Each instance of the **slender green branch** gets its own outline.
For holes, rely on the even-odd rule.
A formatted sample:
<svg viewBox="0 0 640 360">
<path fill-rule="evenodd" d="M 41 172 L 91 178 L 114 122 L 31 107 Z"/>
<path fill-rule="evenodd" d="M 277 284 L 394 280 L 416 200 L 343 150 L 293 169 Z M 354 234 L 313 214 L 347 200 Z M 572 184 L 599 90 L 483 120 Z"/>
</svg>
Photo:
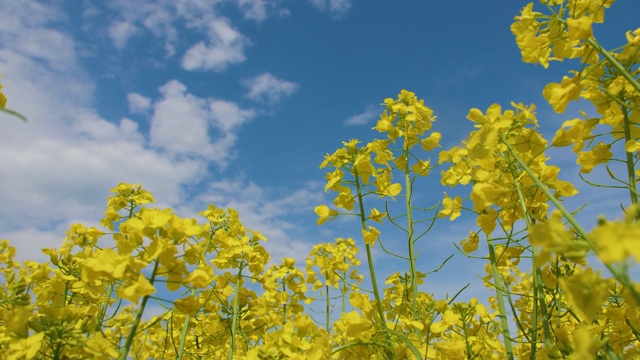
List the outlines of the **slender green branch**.
<svg viewBox="0 0 640 360">
<path fill-rule="evenodd" d="M 586 42 L 595 48 L 598 52 L 604 56 L 609 63 L 618 70 L 621 74 L 636 90 L 636 91 L 640 92 L 640 84 L 622 64 L 599 44 L 595 39 L 591 37 L 586 40 Z"/>
<path fill-rule="evenodd" d="M 143 296 L 143 298 L 139 309 L 133 325 L 127 338 L 125 344 L 124 348 L 120 355 L 119 360 L 123 360 L 127 359 L 128 354 L 133 343 L 133 340 L 135 336 L 147 303 L 149 295 Z M 154 267 L 151 276 L 149 280 L 150 284 L 153 285 L 159 264 L 158 258 L 154 262 Z"/>
<path fill-rule="evenodd" d="M 376 302 L 380 324 L 381 324 L 385 330 L 387 327 L 381 297 L 379 292 L 373 259 L 372 250 L 370 245 L 365 243 L 365 248 L 367 256 L 369 272 L 370 274 L 373 291 Z M 361 229 L 366 232 L 366 221 L 363 197 L 361 186 L 357 169 L 354 168 L 353 171 L 356 184 L 358 204 L 359 206 L 361 222 Z"/>
<path fill-rule="evenodd" d="M 514 359 L 510 333 L 506 310 L 504 302 L 504 297 L 505 295 L 500 287 L 496 286 L 496 296 L 498 301 L 499 315 L 502 333 L 504 340 L 505 350 L 507 354 L 507 358 L 510 360 Z M 496 284 L 502 284 L 502 277 L 498 270 L 494 246 L 490 235 L 487 235 L 487 239 L 489 254 L 493 277 Z"/>
</svg>

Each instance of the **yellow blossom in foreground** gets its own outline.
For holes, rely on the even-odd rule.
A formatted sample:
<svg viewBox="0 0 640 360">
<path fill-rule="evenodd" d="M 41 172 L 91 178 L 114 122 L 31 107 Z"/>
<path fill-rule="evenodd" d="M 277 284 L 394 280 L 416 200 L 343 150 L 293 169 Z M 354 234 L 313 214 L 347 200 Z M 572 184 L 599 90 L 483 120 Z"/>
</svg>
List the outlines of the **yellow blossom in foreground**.
<svg viewBox="0 0 640 360">
<path fill-rule="evenodd" d="M 594 317 L 609 293 L 608 288 L 608 284 L 600 277 L 599 273 L 595 272 L 590 268 L 588 268 L 582 272 L 559 280 L 560 287 L 564 290 L 566 299 L 569 304 L 573 306 L 574 310 L 584 322 L 589 323 L 593 321 Z"/>
<path fill-rule="evenodd" d="M 28 338 L 13 342 L 9 346 L 9 353 L 6 360 L 33 359 L 38 353 L 42 345 L 42 343 L 45 333 L 43 332 L 38 332 L 28 337 Z"/>
<path fill-rule="evenodd" d="M 315 213 L 319 216 L 318 217 L 317 224 L 320 225 L 326 222 L 326 221 L 330 221 L 334 219 L 338 216 L 338 211 L 331 209 L 325 205 L 320 205 L 314 208 Z"/>
<path fill-rule="evenodd" d="M 122 298 L 130 301 L 137 304 L 140 297 L 143 297 L 155 293 L 156 291 L 155 287 L 153 286 L 143 274 L 140 274 L 136 282 L 126 287 L 122 287 L 117 291 L 117 295 Z"/>
<path fill-rule="evenodd" d="M 365 244 L 372 246 L 374 246 L 374 245 L 380 234 L 380 231 L 375 228 L 376 227 L 369 226 L 369 230 L 362 230 L 362 232 Z"/>
<path fill-rule="evenodd" d="M 445 191 L 445 197 L 442 203 L 442 209 L 439 213 L 439 216 L 442 218 L 449 216 L 451 221 L 455 220 L 457 218 L 461 215 L 462 203 L 462 198 L 459 196 L 457 196 L 453 199 L 448 196 Z"/>
</svg>

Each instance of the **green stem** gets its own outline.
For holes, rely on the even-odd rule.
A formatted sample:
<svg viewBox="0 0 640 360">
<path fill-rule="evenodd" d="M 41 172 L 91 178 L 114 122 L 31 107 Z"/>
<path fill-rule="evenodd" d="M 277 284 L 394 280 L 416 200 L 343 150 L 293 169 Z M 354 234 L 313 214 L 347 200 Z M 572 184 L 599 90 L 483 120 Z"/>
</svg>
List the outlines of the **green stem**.
<svg viewBox="0 0 640 360">
<path fill-rule="evenodd" d="M 593 38 L 589 38 L 585 41 L 592 46 L 601 54 L 605 57 L 607 61 L 619 71 L 622 75 L 636 90 L 636 91 L 640 92 L 640 84 L 624 67 L 620 62 L 607 51 L 601 47 L 599 43 Z"/>
<path fill-rule="evenodd" d="M 181 333 L 181 337 L 178 350 L 177 357 L 178 360 L 182 359 L 185 344 L 188 331 L 190 322 L 190 316 L 189 314 L 185 314 L 185 318 L 183 324 L 183 328 Z M 191 293 L 194 294 L 195 290 L 192 289 Z"/>
<path fill-rule="evenodd" d="M 629 190 L 631 199 L 631 203 L 637 205 L 638 203 L 638 197 L 637 193 L 635 171 L 633 155 L 632 153 L 625 150 L 628 179 Z M 625 105 L 620 107 L 624 115 L 624 128 L 625 144 L 632 139 L 631 134 L 631 124 L 629 118 L 629 113 Z"/>
<path fill-rule="evenodd" d="M 370 274 L 373 291 L 377 306 L 379 320 L 384 329 L 387 330 L 386 321 L 377 282 L 373 261 L 372 250 L 370 244 L 365 244 L 365 248 L 367 256 L 369 272 Z M 361 227 L 363 231 L 366 231 L 366 221 L 365 212 L 361 187 L 357 170 L 354 167 L 354 174 L 356 185 L 361 222 Z"/>
<path fill-rule="evenodd" d="M 419 319 L 417 308 L 417 303 L 418 291 L 417 284 L 416 259 L 414 247 L 414 224 L 412 210 L 412 187 L 409 164 L 409 153 L 408 149 L 404 149 L 404 154 L 406 161 L 404 172 L 405 180 L 405 194 L 407 217 L 408 254 L 410 266 L 411 285 L 412 293 L 412 314 L 414 321 Z M 419 329 L 414 327 L 414 333 L 418 336 L 420 332 Z"/>
<path fill-rule="evenodd" d="M 514 360 L 511 338 L 504 299 L 505 294 L 500 286 L 495 286 L 498 303 L 499 313 L 501 328 L 504 340 L 505 350 L 507 354 L 507 358 L 510 360 Z M 503 280 L 498 270 L 497 263 L 493 241 L 489 235 L 487 235 L 489 254 L 492 271 L 495 284 L 502 284 Z"/>
<path fill-rule="evenodd" d="M 131 330 L 126 340 L 124 349 L 123 349 L 121 354 L 118 360 L 125 360 L 127 357 L 133 342 L 138 327 L 142 318 L 147 302 L 149 298 L 149 294 L 143 297 L 143 298 L 135 320 Z M 154 265 L 151 276 L 149 280 L 150 284 L 153 285 L 158 267 L 159 263 L 158 259 L 154 260 Z"/>
<path fill-rule="evenodd" d="M 286 301 L 283 305 L 283 325 L 286 324 L 287 320 L 287 305 Z M 286 292 L 286 288 L 284 278 L 283 281 L 282 286 L 282 290 L 285 294 Z"/>
<path fill-rule="evenodd" d="M 330 334 L 330 302 L 329 291 L 330 289 L 328 285 L 329 284 L 325 284 L 326 296 L 325 306 L 326 318 L 326 324 L 325 328 L 328 334 L 329 332 Z M 343 310 L 344 312 L 344 307 Z"/>
<path fill-rule="evenodd" d="M 537 337 L 538 326 L 537 323 L 538 319 L 537 312 L 538 305 L 540 307 L 541 313 L 543 319 L 542 323 L 545 339 L 545 345 L 550 349 L 552 346 L 551 334 L 549 324 L 549 314 L 547 309 L 544 288 L 539 267 L 539 266 L 536 262 L 537 251 L 534 247 L 532 250 L 534 256 L 532 258 L 532 270 L 534 294 L 533 313 L 532 337 L 534 340 L 531 344 L 535 344 L 535 340 Z M 514 176 L 514 185 L 515 185 L 524 219 L 526 224 L 527 232 L 531 232 L 532 223 L 521 187 L 516 173 Z M 532 348 L 532 357 L 535 353 L 535 349 Z"/>
<path fill-rule="evenodd" d="M 243 267 L 240 264 L 239 270 L 236 281 L 236 285 L 232 316 L 231 338 L 228 356 L 228 360 L 233 360 L 234 351 L 235 343 L 236 329 L 238 325 L 239 305 L 239 300 L 241 281 Z"/>
<path fill-rule="evenodd" d="M 105 301 L 101 307 L 99 316 L 97 320 L 95 331 L 97 332 L 101 330 L 104 320 L 114 288 L 114 282 L 111 282 L 108 288 L 106 300 Z"/>
</svg>

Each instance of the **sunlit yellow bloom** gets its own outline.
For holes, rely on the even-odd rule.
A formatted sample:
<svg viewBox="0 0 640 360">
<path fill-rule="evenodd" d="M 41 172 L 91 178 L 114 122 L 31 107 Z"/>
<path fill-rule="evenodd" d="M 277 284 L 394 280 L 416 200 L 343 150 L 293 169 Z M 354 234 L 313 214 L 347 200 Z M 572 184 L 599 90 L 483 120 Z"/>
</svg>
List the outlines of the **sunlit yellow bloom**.
<svg viewBox="0 0 640 360">
<path fill-rule="evenodd" d="M 564 291 L 567 302 L 574 308 L 574 310 L 585 323 L 591 323 L 597 311 L 600 309 L 608 294 L 608 285 L 600 276 L 598 272 L 594 272 L 590 267 L 581 272 L 559 280 L 560 286 Z"/>
<path fill-rule="evenodd" d="M 376 193 L 378 193 L 381 197 L 386 196 L 393 198 L 401 192 L 402 186 L 398 183 L 391 184 L 391 171 L 387 169 L 384 169 L 379 171 L 376 175 L 375 185 L 377 190 Z"/>
<path fill-rule="evenodd" d="M 430 161 L 428 160 L 424 161 L 422 160 L 418 160 L 412 167 L 412 172 L 413 172 L 417 175 L 422 176 L 426 176 L 428 175 L 431 168 L 430 165 Z"/>
<path fill-rule="evenodd" d="M 563 113 L 570 101 L 574 101 L 579 99 L 579 96 L 582 89 L 578 84 L 580 80 L 580 76 L 578 72 L 572 71 L 575 76 L 571 77 L 563 76 L 561 83 L 551 83 L 545 86 L 543 90 L 543 96 L 549 103 L 557 113 Z"/>
<path fill-rule="evenodd" d="M 369 245 L 370 246 L 374 246 L 376 241 L 380 235 L 380 231 L 375 228 L 376 227 L 369 226 L 369 230 L 362 230 L 362 234 L 364 239 L 365 244 Z"/>
<path fill-rule="evenodd" d="M 565 121 L 560 129 L 556 131 L 556 133 L 552 141 L 553 146 L 561 147 L 579 143 L 582 144 L 586 140 L 593 138 L 592 131 L 598 123 L 598 119 L 584 120 L 576 118 L 576 119 Z M 578 150 L 583 147 L 581 145 L 580 148 L 574 150 Z"/>
<path fill-rule="evenodd" d="M 201 306 L 198 300 L 195 296 L 191 295 L 184 298 L 178 299 L 174 302 L 175 308 L 185 314 L 195 317 L 197 312 Z"/>
<path fill-rule="evenodd" d="M 140 297 L 143 297 L 155 293 L 156 291 L 155 287 L 153 286 L 143 274 L 139 274 L 137 282 L 133 283 L 128 286 L 119 288 L 117 292 L 117 295 L 122 298 L 137 304 Z"/>
<path fill-rule="evenodd" d="M 635 217 L 638 211 L 637 206 L 632 206 L 626 209 L 625 218 L 623 221 L 608 221 L 602 220 L 590 235 L 595 245 L 596 252 L 601 261 L 607 264 L 626 261 L 631 256 L 636 262 L 640 262 L 640 226 Z"/>
<path fill-rule="evenodd" d="M 462 198 L 459 196 L 457 196 L 453 199 L 448 196 L 445 191 L 445 197 L 442 203 L 443 207 L 439 213 L 440 218 L 445 218 L 443 217 L 449 216 L 451 221 L 455 220 L 457 218 L 461 215 L 462 205 Z"/>
<path fill-rule="evenodd" d="M 370 212 L 369 219 L 373 220 L 377 222 L 382 222 L 382 220 L 387 214 L 386 212 L 384 213 L 379 212 L 376 208 L 372 208 Z"/>
<path fill-rule="evenodd" d="M 611 158 L 614 154 L 610 151 L 611 145 L 600 142 L 594 147 L 588 151 L 580 152 L 577 161 L 577 163 L 581 165 L 580 172 L 585 173 L 590 173 L 594 167 L 602 163 L 607 163 Z"/>
<path fill-rule="evenodd" d="M 33 359 L 38 353 L 42 345 L 45 333 L 43 332 L 38 332 L 25 339 L 21 339 L 10 343 L 9 346 L 9 353 L 7 356 L 7 360 L 29 359 Z"/>
<path fill-rule="evenodd" d="M 466 238 L 461 241 L 461 246 L 462 244 L 463 249 L 466 253 L 470 253 L 474 252 L 478 249 L 479 239 L 478 235 L 474 232 L 470 230 L 470 236 Z"/>
<path fill-rule="evenodd" d="M 319 216 L 318 217 L 317 224 L 320 225 L 326 222 L 326 221 L 330 221 L 334 219 L 338 216 L 338 211 L 331 209 L 325 205 L 319 205 L 314 208 L 315 213 Z"/>
<path fill-rule="evenodd" d="M 96 256 L 86 259 L 83 264 L 82 273 L 83 279 L 89 281 L 93 281 L 97 280 L 101 277 L 106 277 L 109 279 L 122 279 L 129 264 L 130 260 L 130 256 L 127 254 L 120 255 L 110 248 L 106 248 L 98 252 Z"/>
<path fill-rule="evenodd" d="M 583 40 L 588 38 L 592 36 L 592 24 L 593 20 L 587 16 L 583 16 L 577 19 L 572 18 L 568 18 L 566 21 L 568 28 L 568 32 L 570 40 Z"/>
</svg>

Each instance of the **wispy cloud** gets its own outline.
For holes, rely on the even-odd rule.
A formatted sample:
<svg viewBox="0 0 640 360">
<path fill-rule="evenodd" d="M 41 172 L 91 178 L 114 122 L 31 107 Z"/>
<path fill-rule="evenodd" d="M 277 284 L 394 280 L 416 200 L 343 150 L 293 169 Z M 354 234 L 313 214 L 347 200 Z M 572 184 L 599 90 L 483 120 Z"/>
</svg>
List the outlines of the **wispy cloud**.
<svg viewBox="0 0 640 360">
<path fill-rule="evenodd" d="M 346 119 L 344 123 L 345 126 L 363 125 L 368 124 L 374 122 L 379 115 L 379 113 L 375 107 L 370 105 L 371 106 L 367 106 L 366 110 L 361 113 L 353 115 Z"/>
<path fill-rule="evenodd" d="M 296 83 L 287 81 L 279 78 L 267 72 L 252 78 L 243 81 L 244 86 L 248 89 L 246 96 L 254 101 L 265 102 L 271 105 L 275 105 L 281 101 L 282 99 L 291 95 L 299 89 L 299 85 Z"/>
<path fill-rule="evenodd" d="M 344 16 L 351 8 L 352 4 L 351 0 L 309 0 L 312 5 L 318 9 L 322 11 L 326 11 L 334 18 L 340 18 Z"/>
<path fill-rule="evenodd" d="M 151 105 L 151 99 L 140 94 L 136 93 L 128 93 L 127 98 L 129 105 L 129 111 L 134 114 L 138 113 L 139 114 L 144 114 L 150 109 Z"/>
<path fill-rule="evenodd" d="M 232 158 L 239 128 L 254 116 L 254 111 L 242 109 L 230 101 L 198 97 L 189 93 L 186 86 L 176 81 L 169 81 L 160 88 L 160 97 L 154 100 L 132 92 L 127 97 L 132 113 L 150 110 L 150 134 L 143 132 L 136 121 L 126 118 L 108 120 L 100 116 L 94 105 L 94 82 L 78 60 L 75 39 L 55 29 L 54 25 L 65 17 L 54 7 L 32 2 L 7 2 L 10 11 L 0 11 L 0 68 L 3 72 L 3 85 L 12 108 L 19 110 L 29 118 L 28 124 L 18 121 L 0 121 L 0 164 L 7 170 L 0 180 L 0 237 L 12 239 L 19 248 L 20 258 L 41 258 L 40 248 L 58 246 L 69 224 L 79 222 L 96 225 L 102 215 L 108 190 L 120 182 L 141 183 L 168 207 L 184 201 L 184 187 L 199 183 L 208 173 L 208 162 L 212 161 L 222 166 Z"/>
<path fill-rule="evenodd" d="M 108 30 L 109 37 L 117 48 L 122 48 L 126 45 L 127 41 L 139 31 L 138 27 L 131 23 L 126 21 L 117 21 L 112 23 Z"/>
<path fill-rule="evenodd" d="M 264 21 L 270 17 L 284 17 L 290 15 L 290 11 L 287 9 L 281 6 L 281 0 L 237 0 L 237 4 L 246 19 L 250 19 L 259 22 Z"/>
<path fill-rule="evenodd" d="M 233 146 L 236 140 L 236 132 L 239 126 L 255 116 L 255 112 L 251 110 L 244 110 L 234 103 L 221 100 L 200 98 L 188 93 L 185 85 L 173 79 L 159 88 L 163 97 L 154 104 L 154 113 L 151 120 L 150 139 L 151 145 L 166 151 L 173 156 L 196 156 L 215 162 L 223 169 L 233 155 Z M 217 130 L 213 135 L 218 137 L 213 140 L 210 134 Z"/>
<path fill-rule="evenodd" d="M 244 52 L 245 47 L 248 43 L 248 39 L 243 35 L 232 27 L 226 19 L 222 18 L 218 18 L 211 21 L 209 28 L 209 39 L 206 43 L 201 41 L 190 47 L 183 56 L 181 64 L 184 69 L 189 70 L 207 70 L 220 71 L 224 70 L 230 65 L 243 62 L 246 58 Z"/>
</svg>

